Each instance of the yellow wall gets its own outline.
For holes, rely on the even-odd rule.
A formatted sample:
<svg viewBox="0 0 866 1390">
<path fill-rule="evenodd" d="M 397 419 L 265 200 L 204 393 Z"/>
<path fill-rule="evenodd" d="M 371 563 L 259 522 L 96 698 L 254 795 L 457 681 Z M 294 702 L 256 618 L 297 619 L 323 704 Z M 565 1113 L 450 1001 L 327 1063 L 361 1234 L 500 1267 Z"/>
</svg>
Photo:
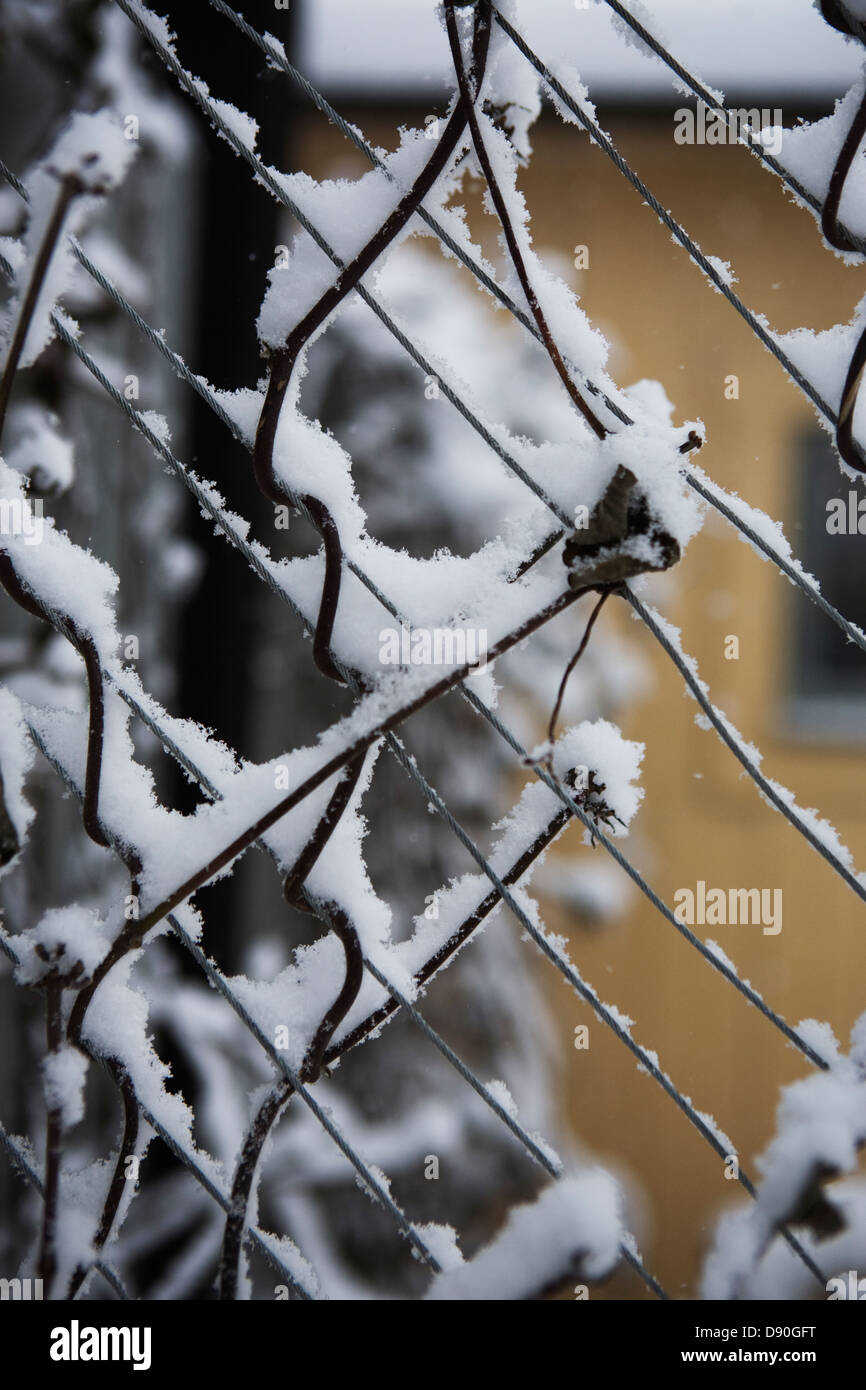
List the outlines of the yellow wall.
<svg viewBox="0 0 866 1390">
<path fill-rule="evenodd" d="M 535 129 L 533 160 L 521 179 L 532 214 L 535 246 L 569 258 L 576 244 L 589 246 L 590 269 L 572 274 L 586 311 L 615 345 L 609 368 L 623 385 L 648 376 L 662 381 L 680 419 L 703 418 L 709 439 L 698 460 L 710 476 L 784 522 L 796 549 L 796 435 L 814 418 L 812 409 L 724 299 L 710 288 L 631 187 L 586 137 L 548 115 Z M 750 925 L 696 929 L 720 942 L 741 972 L 792 1023 L 809 1016 L 830 1021 L 842 1041 L 866 1002 L 866 911 L 837 876 L 759 795 L 714 734 L 697 729 L 680 677 L 646 631 L 609 605 L 604 620 L 626 625 L 653 673 L 652 687 L 623 714 L 623 733 L 645 742 L 645 801 L 625 848 L 669 905 L 676 889 L 703 879 L 711 886 L 782 887 L 785 919 L 778 937 Z M 713 1114 L 749 1169 L 770 1135 L 779 1084 L 808 1073 L 808 1064 L 635 893 L 625 918 L 593 933 L 547 911 L 548 925 L 571 935 L 573 957 L 585 978 L 635 1020 L 634 1037 L 658 1053 L 662 1067 L 699 1108 Z M 765 754 L 765 771 L 794 790 L 801 805 L 822 808 L 864 867 L 866 749 L 799 746 L 780 735 L 776 712 L 791 606 L 805 601 L 722 522 L 711 517 L 672 578 L 664 611 L 679 626 L 717 703 Z M 793 206 L 778 183 L 742 148 L 675 146 L 672 116 L 619 116 L 606 122 L 623 153 L 706 252 L 731 260 L 743 299 L 781 330 L 847 321 L 866 288 L 866 274 L 823 251 L 813 218 Z M 637 1176 L 648 1202 L 636 1220 L 646 1262 L 675 1296 L 689 1296 L 718 1209 L 744 1192 L 723 1177 L 723 1165 L 655 1083 L 639 1072 L 621 1044 L 576 1001 L 567 986 L 545 967 L 552 1005 L 560 1019 L 569 1112 L 579 1139 L 614 1168 Z M 306 167 L 318 175 L 362 169 L 336 132 L 312 117 L 302 133 Z M 374 141 L 392 148 L 398 115 L 348 112 Z M 608 1295 L 640 1298 L 641 1287 L 627 1274 L 612 1281 Z M 573 1027 L 591 1021 L 590 1051 L 572 1049 Z M 587 856 L 579 832 L 562 841 L 559 853 Z M 739 636 L 740 660 L 724 659 L 724 637 Z M 724 378 L 739 376 L 740 400 L 725 399 Z M 495 229 L 488 221 L 481 239 L 495 256 Z"/>
</svg>

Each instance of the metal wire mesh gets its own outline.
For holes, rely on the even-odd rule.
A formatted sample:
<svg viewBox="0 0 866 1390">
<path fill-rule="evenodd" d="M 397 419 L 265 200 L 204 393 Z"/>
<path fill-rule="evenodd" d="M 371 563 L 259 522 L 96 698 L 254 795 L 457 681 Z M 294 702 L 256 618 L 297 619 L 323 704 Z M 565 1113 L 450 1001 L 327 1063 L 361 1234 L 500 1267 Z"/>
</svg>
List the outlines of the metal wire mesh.
<svg viewBox="0 0 866 1390">
<path fill-rule="evenodd" d="M 564 1167 L 548 1143 L 528 1130 L 432 1027 L 415 1002 L 360 951 L 360 967 L 380 985 L 384 1002 L 347 1038 L 335 1044 L 333 1019 L 315 1062 L 293 1071 L 223 971 L 204 953 L 184 907 L 191 895 L 254 843 L 278 860 L 262 838 L 268 829 L 336 773 L 346 772 L 380 739 L 492 886 L 458 933 L 461 945 L 497 905 L 505 904 L 522 930 L 720 1158 L 728 1158 L 729 1145 L 587 980 L 527 911 L 517 889 L 528 864 L 567 823 L 576 819 L 686 943 L 814 1067 L 826 1070 L 827 1062 L 805 1036 L 680 920 L 627 857 L 577 792 L 526 750 L 514 732 L 465 680 L 467 667 L 413 692 L 323 760 L 317 770 L 197 872 L 149 908 L 108 959 L 113 966 L 166 919 L 188 956 L 268 1056 L 276 1077 L 249 1135 L 231 1191 L 222 1189 L 184 1136 L 172 1133 L 138 1096 L 134 1106 L 221 1210 L 235 1239 L 256 1248 L 300 1298 L 318 1297 L 316 1278 L 303 1258 L 287 1262 L 281 1242 L 259 1227 L 249 1214 L 253 1176 L 264 1141 L 291 1095 L 299 1098 L 354 1169 L 362 1184 L 433 1274 L 442 1266 L 424 1233 L 393 1197 L 389 1185 L 315 1096 L 318 1071 L 401 1011 L 551 1179 L 561 1178 Z M 396 732 L 414 713 L 455 688 L 557 801 L 544 837 L 505 870 L 493 864 L 453 814 Z M 367 686 L 331 641 L 342 576 L 347 572 L 394 620 L 405 621 L 399 605 L 342 546 L 314 499 L 280 484 L 280 494 L 315 526 L 325 540 L 326 566 L 322 607 L 313 622 L 282 569 L 220 500 L 213 485 L 181 460 L 119 389 L 59 313 L 52 321 L 58 338 L 169 468 L 260 579 L 309 633 L 335 676 L 361 701 Z M 397 228 L 379 228 L 366 261 L 348 264 L 226 117 L 224 110 L 186 69 L 144 6 L 132 0 L 114 0 L 189 97 L 265 188 L 303 228 L 336 269 L 336 304 L 349 293 L 358 295 L 422 372 L 437 377 L 442 395 L 498 458 L 551 512 L 551 527 L 542 545 L 526 557 L 526 569 L 572 530 L 572 518 L 530 474 L 442 371 L 395 320 L 363 277 L 367 267 L 387 248 Z M 586 110 L 495 5 L 489 16 L 648 205 L 830 425 L 838 427 L 839 416 L 676 220 L 666 211 Z M 866 887 L 842 852 L 819 836 L 790 793 L 764 775 L 748 745 L 710 696 L 693 659 L 675 645 L 660 617 L 624 582 L 619 590 L 679 673 L 718 736 L 761 793 L 860 899 L 866 900 Z M 685 459 L 681 468 L 688 485 L 759 550 L 862 651 L 866 636 L 823 596 L 815 580 L 755 531 L 726 492 Z M 171 756 L 214 802 L 229 794 L 198 763 L 195 746 L 122 665 L 101 665 L 98 678 L 122 698 Z M 210 386 L 188 366 L 73 237 L 70 244 L 80 266 L 256 460 L 259 441 L 247 435 Z M 402 226 L 415 214 L 534 340 L 545 344 L 544 320 L 520 304 L 425 208 L 423 189 L 405 190 Z M 224 0 L 209 0 L 214 10 L 268 57 L 375 167 L 386 168 L 375 150 L 289 62 L 279 42 L 257 31 Z M 563 370 L 603 433 L 630 427 L 628 412 L 566 359 Z M 703 102 L 726 115 L 720 103 L 616 0 L 605 1 Z M 489 655 L 493 660 L 567 608 L 581 594 L 566 588 L 559 598 L 510 632 Z M 81 650 L 81 636 L 55 603 L 19 584 L 23 601 Z M 64 783 L 87 806 L 90 788 L 46 746 L 35 720 L 29 731 Z M 308 893 L 300 879 L 296 890 L 327 931 L 352 934 L 329 903 Z M 16 1141 L 0 1128 L 5 1152 L 38 1192 L 46 1183 Z M 788 1225 L 781 1225 L 781 1235 L 822 1288 L 827 1278 L 819 1262 Z M 127 1296 L 117 1276 L 99 1254 L 83 1257 L 76 1292 L 93 1267 L 119 1297 Z M 821 205 L 756 141 L 750 150 L 818 212 Z M 668 1296 L 627 1238 L 620 1254 L 657 1298 Z M 107 843 L 134 873 L 135 845 L 102 829 Z M 82 1024 L 92 989 L 75 1020 L 75 1043 L 104 1065 L 110 1062 L 88 1043 Z M 444 951 L 416 972 L 416 982 L 425 986 L 449 958 Z M 449 117 L 463 128 L 470 114 L 463 91 Z M 224 1274 L 224 1297 L 237 1294 L 236 1259 Z M 11 170 L 0 168 L 11 188 L 26 199 L 26 188 Z M 753 1198 L 757 1187 L 741 1166 L 737 1180 Z M 15 962 L 14 937 L 2 935 L 0 947 Z M 135 1143 L 127 1133 L 117 1163 Z"/>
</svg>

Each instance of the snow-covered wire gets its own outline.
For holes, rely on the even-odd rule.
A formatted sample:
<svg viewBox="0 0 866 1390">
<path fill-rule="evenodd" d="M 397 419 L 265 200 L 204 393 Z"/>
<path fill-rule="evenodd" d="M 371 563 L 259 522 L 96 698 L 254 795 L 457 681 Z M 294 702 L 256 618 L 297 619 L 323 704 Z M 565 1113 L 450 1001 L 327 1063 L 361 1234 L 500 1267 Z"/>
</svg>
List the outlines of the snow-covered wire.
<svg viewBox="0 0 866 1390">
<path fill-rule="evenodd" d="M 0 175 L 25 202 L 29 202 L 29 194 L 24 184 L 6 164 L 1 158 L 0 160 Z"/>
<path fill-rule="evenodd" d="M 767 541 L 765 537 L 732 509 L 738 503 L 712 480 L 704 476 L 699 477 L 692 470 L 684 470 L 687 484 L 717 511 L 753 546 L 782 571 L 784 575 L 842 631 L 848 640 L 866 653 L 866 634 L 849 620 L 823 595 L 817 582 L 795 559 L 794 565 Z"/>
<path fill-rule="evenodd" d="M 425 795 L 437 808 L 490 879 L 500 899 L 508 905 L 524 929 L 567 980 L 637 1058 L 641 1066 L 657 1081 L 704 1137 L 722 1157 L 726 1156 L 725 1147 L 687 1098 L 681 1094 L 643 1048 L 634 1042 L 629 1033 L 583 981 L 565 957 L 553 947 L 527 916 L 506 885 L 452 815 L 430 784 L 423 780 L 421 784 Z M 295 1078 L 246 1009 L 174 915 L 169 915 L 169 921 L 200 966 L 269 1053 L 272 1060 L 280 1064 L 286 1078 L 294 1084 Z M 775 1017 L 756 995 L 754 1001 L 766 1016 L 773 1018 L 791 1040 L 814 1059 L 820 1061 L 808 1046 L 790 1028 Z M 212 791 L 217 791 L 200 772 L 189 755 L 182 754 L 184 767 Z M 54 766 L 79 795 L 79 789 L 56 760 L 51 759 Z M 38 731 L 31 725 L 31 732 L 45 755 L 51 757 Z M 151 717 L 150 724 L 156 734 L 165 741 L 160 725 Z M 741 1177 L 744 1186 L 752 1195 L 754 1188 L 745 1172 Z M 332 1134 L 339 1146 L 350 1155 L 341 1136 Z M 573 802 L 575 813 L 586 823 L 585 813 Z M 743 984 L 726 968 L 725 972 L 739 988 Z M 479 1094 L 486 1095 L 486 1087 L 472 1083 Z M 443 1043 L 439 1050 L 449 1057 L 450 1049 Z M 300 1088 L 299 1092 L 306 1100 L 308 1093 Z M 707 951 L 707 958 L 716 963 Z"/>
<path fill-rule="evenodd" d="M 629 590 L 627 598 L 637 614 L 666 652 L 681 674 L 689 689 L 724 744 L 734 755 L 763 795 L 803 836 L 815 851 L 823 857 L 861 901 L 866 902 L 866 886 L 858 875 L 854 873 L 836 850 L 815 832 L 814 826 L 793 802 L 790 794 L 766 778 L 744 744 L 726 718 L 707 697 L 703 683 L 696 677 L 691 659 L 685 656 L 670 639 L 656 613 Z"/>
<path fill-rule="evenodd" d="M 748 128 L 743 129 L 735 114 L 728 109 L 723 102 L 682 64 L 641 22 L 620 0 L 603 0 L 607 5 L 664 64 L 709 108 L 724 118 L 728 125 L 739 137 L 739 143 L 743 144 L 793 192 L 821 217 L 824 205 L 821 199 L 808 189 L 765 148 L 757 134 Z M 862 252 L 866 253 L 866 239 L 851 231 L 844 223 L 839 223 L 840 228 L 850 243 Z M 211 3 L 218 4 L 222 0 L 211 0 Z"/>
<path fill-rule="evenodd" d="M 414 770 L 415 778 L 429 804 L 433 805 L 492 883 L 497 895 L 512 911 L 523 928 L 576 991 L 595 1011 L 637 1058 L 640 1066 L 658 1082 L 702 1135 L 722 1157 L 726 1156 L 724 1146 L 688 1099 L 682 1095 L 644 1049 L 634 1042 L 629 1033 L 582 980 L 566 957 L 553 947 L 528 917 L 507 886 L 453 815 L 435 789 L 426 781 L 415 763 L 400 749 L 397 756 L 408 772 Z M 602 832 L 600 828 L 574 800 L 557 779 L 549 779 L 547 772 L 540 772 L 541 776 L 569 807 L 573 814 L 585 824 L 641 886 L 654 904 L 701 954 L 716 969 L 727 979 L 805 1055 L 818 1066 L 825 1067 L 826 1063 L 797 1032 L 766 1005 L 765 1001 L 725 963 L 716 956 L 684 925 L 679 922 Z M 236 997 L 195 942 L 191 940 L 174 915 L 169 915 L 169 922 L 212 982 L 235 1008 Z M 191 756 L 182 751 L 175 741 L 165 735 L 158 721 L 150 714 L 148 724 L 169 750 L 176 753 L 185 769 L 211 794 L 218 796 L 218 791 L 200 771 Z M 260 1029 L 249 1021 L 251 1016 L 242 1004 L 236 1010 L 243 1021 L 253 1028 L 257 1039 L 266 1046 L 273 1061 L 282 1062 Z M 57 761 L 50 759 L 56 768 L 77 793 L 77 786 Z M 489 1092 L 477 1079 L 469 1084 L 486 1100 Z M 753 1195 L 754 1188 L 747 1174 L 742 1174 L 743 1187 Z M 450 1051 L 442 1039 L 434 1043 L 450 1061 Z M 125 697 L 132 708 L 138 711 L 143 707 L 127 692 Z M 49 755 L 38 732 L 31 727 L 31 731 L 42 751 Z M 521 748 L 503 726 L 503 732 L 518 752 Z M 342 1049 L 336 1047 L 327 1057 L 337 1057 Z M 282 1066 L 287 1079 L 292 1080 L 294 1075 Z M 530 1140 L 530 1151 L 535 1156 L 536 1145 Z M 311 900 L 310 905 L 322 915 L 318 905 Z M 62 620 L 56 624 L 62 629 Z"/>
</svg>

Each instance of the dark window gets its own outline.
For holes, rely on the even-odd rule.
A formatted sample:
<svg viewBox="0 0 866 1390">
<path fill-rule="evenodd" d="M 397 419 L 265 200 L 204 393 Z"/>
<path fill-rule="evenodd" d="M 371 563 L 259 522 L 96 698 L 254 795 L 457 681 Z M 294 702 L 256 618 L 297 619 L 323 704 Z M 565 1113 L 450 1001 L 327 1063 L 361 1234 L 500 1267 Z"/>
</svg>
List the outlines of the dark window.
<svg viewBox="0 0 866 1390">
<path fill-rule="evenodd" d="M 796 464 L 798 501 L 798 518 L 792 532 L 793 547 L 807 570 L 818 579 L 823 596 L 854 624 L 866 631 L 866 488 L 843 476 L 830 438 L 816 426 L 803 432 L 798 442 Z M 787 718 L 800 732 L 866 739 L 866 653 L 848 639 L 825 614 L 793 589 L 790 598 L 793 621 L 789 661 Z"/>
</svg>

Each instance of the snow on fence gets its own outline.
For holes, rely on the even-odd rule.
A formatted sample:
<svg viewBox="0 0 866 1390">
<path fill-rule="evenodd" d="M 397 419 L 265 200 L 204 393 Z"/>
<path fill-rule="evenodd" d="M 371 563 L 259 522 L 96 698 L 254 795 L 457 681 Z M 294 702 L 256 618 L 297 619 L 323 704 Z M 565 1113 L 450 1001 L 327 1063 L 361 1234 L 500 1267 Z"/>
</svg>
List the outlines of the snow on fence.
<svg viewBox="0 0 866 1390">
<path fill-rule="evenodd" d="M 577 1171 L 523 1123 L 504 1087 L 485 1084 L 423 1017 L 421 996 L 501 905 L 724 1163 L 736 1156 L 736 1144 L 684 1093 L 614 1005 L 606 1004 L 545 926 L 527 890 L 533 867 L 566 826 L 576 819 L 676 932 L 815 1069 L 787 1092 L 759 1184 L 736 1163 L 750 1205 L 722 1220 L 703 1278 L 708 1297 L 750 1296 L 770 1260 L 792 1297 L 824 1290 L 831 1274 L 815 1232 L 839 1229 L 823 1181 L 853 1168 L 866 1136 L 864 1019 L 845 1055 L 820 1025 L 793 1026 L 660 896 L 619 847 L 639 802 L 636 749 L 604 720 L 577 726 L 530 749 L 498 715 L 491 665 L 589 593 L 596 596 L 584 639 L 604 602 L 625 601 L 677 668 L 702 714 L 761 794 L 861 900 L 866 882 L 833 828 L 762 771 L 761 757 L 717 706 L 676 630 L 640 597 L 631 581 L 675 564 L 712 507 L 861 650 L 866 636 L 827 601 L 774 522 L 713 482 L 693 461 L 703 439 L 698 425 L 673 427 L 663 393 L 626 396 L 605 373 L 605 346 L 564 285 L 536 257 L 516 176 L 542 96 L 600 147 L 813 404 L 850 471 L 866 471 L 853 413 L 866 353 L 866 313 L 822 336 L 777 334 L 737 296 L 729 268 L 705 254 L 639 178 L 600 127 L 577 74 L 524 41 L 514 2 L 443 5 L 455 87 L 447 114 L 382 155 L 292 65 L 279 41 L 256 30 L 223 0 L 209 3 L 369 159 L 371 172 L 337 190 L 265 165 L 256 152 L 256 124 L 184 68 L 169 26 L 140 0 L 115 0 L 195 106 L 299 226 L 287 262 L 273 267 L 257 327 L 270 369 L 265 391 L 220 392 L 194 372 L 83 248 L 75 232 L 125 175 L 132 145 L 112 112 L 76 116 L 48 156 L 26 178 L 1 170 L 30 211 L 26 240 L 1 247 L 13 304 L 0 397 L 0 429 L 15 373 L 59 339 L 308 634 L 318 669 L 353 692 L 354 708 L 307 746 L 262 765 L 243 763 L 192 721 L 168 715 L 123 658 L 115 615 L 116 575 L 30 507 L 24 473 L 0 463 L 0 578 L 8 596 L 69 641 L 85 662 L 89 707 L 85 715 L 38 708 L 2 693 L 3 868 L 14 865 L 33 819 L 24 788 L 36 747 L 80 802 L 86 834 L 115 852 L 129 875 L 128 893 L 110 920 L 75 904 L 51 912 L 27 931 L 0 935 L 18 984 L 44 992 L 47 1028 L 45 1157 L 0 1127 L 7 1155 L 42 1197 L 44 1214 L 35 1269 L 51 1297 L 75 1296 L 99 1275 L 120 1298 L 128 1296 L 110 1253 L 136 1192 L 137 1165 L 156 1134 L 224 1214 L 218 1285 L 223 1299 L 248 1296 L 247 1251 L 269 1260 L 285 1296 L 315 1299 L 328 1293 L 299 1244 L 260 1225 L 255 1194 L 263 1153 L 290 1099 L 305 1106 L 430 1274 L 429 1298 L 524 1298 L 597 1279 L 625 1260 L 658 1299 L 669 1296 L 641 1259 L 612 1179 L 599 1169 Z M 356 295 L 526 491 L 518 525 L 465 559 L 414 560 L 371 539 L 353 484 L 350 457 L 298 404 L 306 351 Z M 465 1264 L 452 1228 L 415 1221 L 315 1089 L 323 1070 L 403 1012 L 551 1180 L 536 1203 L 513 1209 L 497 1241 Z M 486 417 L 466 386 L 391 310 L 376 278 L 390 251 L 413 234 L 435 237 L 544 349 L 573 406 L 571 438 L 537 448 Z M 174 453 L 166 423 L 117 389 L 60 303 L 76 262 L 250 454 L 257 482 L 274 506 L 298 510 L 322 536 L 321 554 L 308 560 L 276 561 L 206 478 Z M 149 1034 L 147 1006 L 129 974 L 149 942 L 169 931 L 273 1066 L 231 1175 L 195 1141 L 191 1108 L 172 1091 Z M 391 941 L 388 910 L 366 876 L 360 810 L 378 756 L 395 757 L 479 869 L 439 891 L 435 916 L 420 911 L 407 941 Z M 866 121 L 862 83 L 826 122 L 786 132 L 782 145 L 727 110 L 619 0 L 605 3 L 816 217 L 828 242 L 846 255 L 866 252 L 866 209 L 852 193 L 840 222 L 840 200 Z M 456 689 L 532 777 L 485 855 L 405 749 L 398 731 L 415 713 Z M 288 901 L 315 915 L 325 934 L 270 985 L 227 976 L 206 952 L 195 892 L 231 870 L 252 845 L 271 857 Z M 106 1069 L 120 1096 L 125 1128 L 112 1161 L 79 1174 L 64 1166 L 64 1134 L 81 1116 L 89 1063 Z M 204 793 L 197 812 L 184 818 L 160 805 L 129 736 L 135 714 Z M 471 161 L 484 178 L 511 263 L 498 279 L 453 203 Z M 411 656 L 418 629 L 450 635 L 439 663 Z M 854 7 L 827 1 L 824 18 L 863 39 Z M 381 661 L 382 623 L 402 638 L 394 662 Z M 847 1238 L 862 1249 L 866 1222 L 848 1213 Z"/>
</svg>

